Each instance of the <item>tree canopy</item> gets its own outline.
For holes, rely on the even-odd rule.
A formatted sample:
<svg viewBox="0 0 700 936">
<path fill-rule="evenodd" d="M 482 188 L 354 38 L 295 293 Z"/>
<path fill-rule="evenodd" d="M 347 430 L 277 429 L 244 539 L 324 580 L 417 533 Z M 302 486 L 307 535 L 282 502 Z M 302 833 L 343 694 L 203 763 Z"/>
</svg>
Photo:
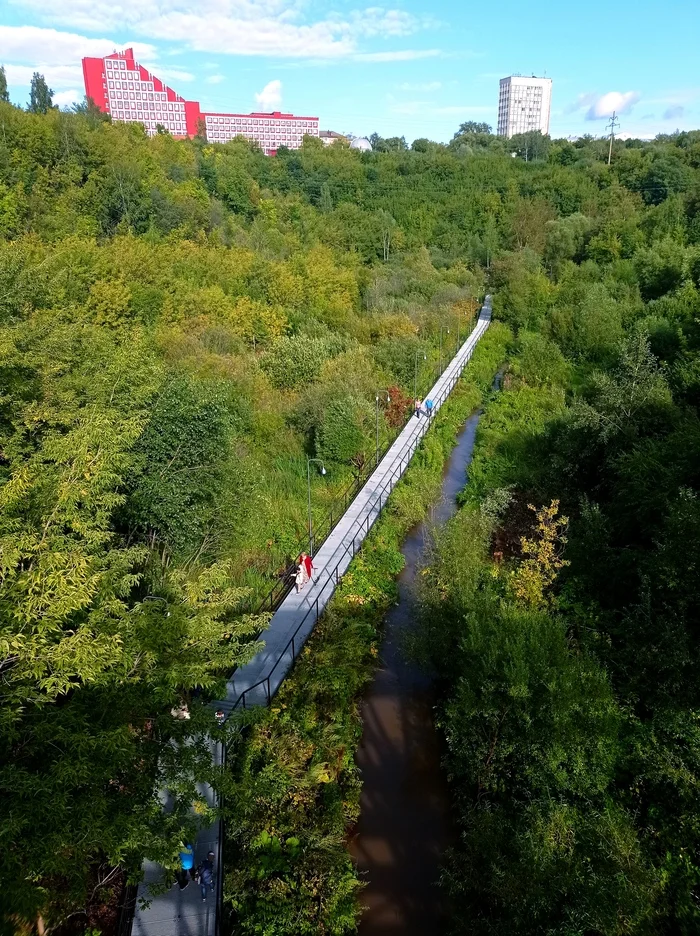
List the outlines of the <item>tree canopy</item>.
<svg viewBox="0 0 700 936">
<path fill-rule="evenodd" d="M 271 159 L 244 139 L 214 145 L 111 122 L 87 102 L 73 113 L 56 110 L 45 80 L 36 74 L 28 112 L 0 100 L 0 809 L 4 931 L 41 924 L 57 935 L 71 913 L 93 930 L 113 882 L 136 878 L 145 855 L 174 871 L 181 841 L 210 816 L 197 790 L 205 779 L 223 791 L 241 831 L 226 879 L 227 903 L 241 932 L 252 933 L 353 932 L 357 883 L 345 847 L 360 788 L 352 753 L 359 731 L 357 702 L 372 658 L 371 610 L 389 606 L 400 557 L 379 539 L 373 575 L 362 566 L 340 614 L 343 640 L 320 645 L 325 667 L 310 652 L 300 695 L 244 739 L 227 772 L 212 770 L 206 738 L 218 729 L 210 710 L 232 669 L 252 653 L 266 619 L 252 612 L 307 542 L 307 457 L 323 457 L 328 473 L 311 479 L 312 521 L 321 527 L 374 451 L 376 424 L 385 445 L 409 415 L 414 379 L 423 394 L 435 379 L 441 334 L 450 355 L 489 288 L 498 320 L 482 381 L 487 387 L 509 343 L 504 388 L 484 416 L 462 511 L 437 543 L 421 599 L 429 662 L 440 677 L 440 716 L 460 835 L 443 877 L 455 903 L 454 931 L 477 933 L 695 933 L 697 926 L 698 852 L 697 607 L 700 225 L 698 131 L 644 141 L 615 141 L 610 167 L 604 140 L 502 140 L 480 123 L 464 123 L 450 144 L 375 138 L 372 153 L 306 142 Z M 395 537 L 417 510 L 407 492 L 386 522 Z M 436 442 L 421 455 L 419 476 L 429 477 Z M 375 409 L 377 387 L 393 388 L 388 405 Z M 174 795 L 167 814 L 158 794 L 164 786 Z"/>
<path fill-rule="evenodd" d="M 30 99 L 26 109 L 31 113 L 38 114 L 46 114 L 53 106 L 53 90 L 49 88 L 43 75 L 35 71 L 32 77 L 30 92 Z"/>
</svg>

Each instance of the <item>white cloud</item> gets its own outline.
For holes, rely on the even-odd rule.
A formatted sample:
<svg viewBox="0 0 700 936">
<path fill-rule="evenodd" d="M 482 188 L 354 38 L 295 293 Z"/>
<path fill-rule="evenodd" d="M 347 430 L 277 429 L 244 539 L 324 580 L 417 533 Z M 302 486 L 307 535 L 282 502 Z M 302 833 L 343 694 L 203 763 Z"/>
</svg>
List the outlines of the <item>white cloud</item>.
<svg viewBox="0 0 700 936">
<path fill-rule="evenodd" d="M 442 86 L 441 81 L 432 81 L 434 82 L 416 83 L 405 82 L 397 85 L 397 89 L 402 91 L 421 92 L 430 92 L 439 90 Z"/>
<path fill-rule="evenodd" d="M 611 117 L 614 111 L 617 115 L 629 113 L 634 106 L 640 99 L 640 94 L 634 91 L 630 91 L 623 93 L 615 91 L 611 91 L 599 97 L 597 97 L 591 102 L 585 119 L 589 121 L 603 119 Z"/>
<path fill-rule="evenodd" d="M 60 107 L 68 107 L 83 100 L 84 96 L 84 91 L 80 91 L 73 89 L 56 93 L 53 97 L 53 104 Z"/>
<path fill-rule="evenodd" d="M 272 111 L 279 108 L 282 102 L 282 85 L 281 81 L 276 79 L 269 82 L 259 93 L 255 93 L 255 101 L 259 104 L 263 111 Z"/>
<path fill-rule="evenodd" d="M 81 86 L 83 82 L 81 59 L 86 56 L 102 57 L 122 47 L 109 38 L 90 38 L 77 34 L 30 26 L 0 26 L 0 52 L 6 68 L 8 83 L 12 85 L 29 84 L 34 70 L 42 73 L 51 88 L 70 89 L 76 85 Z M 133 46 L 137 59 L 145 60 L 156 57 L 156 50 L 152 45 L 141 43 L 128 43 Z"/>
<path fill-rule="evenodd" d="M 21 26 L 17 27 L 0 25 L 0 47 L 4 61 L 24 61 L 36 59 L 57 64 L 68 64 L 87 56 L 100 57 L 121 49 L 122 45 L 109 38 L 89 38 L 85 36 L 53 29 L 30 26 Z M 137 58 L 141 59 L 157 57 L 154 45 L 137 42 L 129 42 L 125 45 L 133 47 Z"/>
<path fill-rule="evenodd" d="M 348 18 L 355 34 L 369 37 L 380 36 L 384 37 L 391 36 L 406 36 L 415 32 L 419 21 L 412 15 L 402 10 L 386 10 L 379 8 L 370 8 L 363 11 L 353 11 Z"/>
<path fill-rule="evenodd" d="M 177 83 L 194 81 L 196 76 L 191 73 L 181 69 L 162 66 L 158 63 L 140 61 L 139 63 L 150 72 L 157 75 L 158 78 L 167 82 Z"/>
<path fill-rule="evenodd" d="M 213 74 L 206 78 L 206 83 L 214 85 L 215 84 L 219 84 L 225 80 L 225 76 L 221 74 Z"/>
<path fill-rule="evenodd" d="M 10 86 L 27 86 L 27 95 L 33 74 L 37 71 L 43 74 L 50 88 L 54 89 L 68 88 L 77 84 L 82 84 L 83 80 L 82 68 L 79 62 L 73 66 L 52 66 L 45 63 L 37 62 L 31 65 L 24 65 L 6 64 L 5 68 L 7 80 Z"/>
<path fill-rule="evenodd" d="M 584 107 L 587 107 L 593 104 L 597 98 L 597 94 L 588 92 L 578 95 L 577 99 L 564 107 L 562 113 L 566 115 L 574 113 Z"/>
<path fill-rule="evenodd" d="M 440 49 L 430 49 L 428 50 L 404 50 L 368 53 L 357 53 L 352 56 L 354 61 L 373 62 L 384 62 L 407 61 L 434 57 L 443 55 Z"/>
<path fill-rule="evenodd" d="M 346 16 L 332 14 L 316 20 L 305 19 L 302 14 L 305 7 L 303 0 L 198 0 L 161 0 L 157 3 L 145 3 L 141 0 L 123 0 L 119 4 L 109 0 L 54 0 L 50 5 L 43 0 L 12 0 L 15 4 L 33 9 L 48 21 L 92 32 L 98 22 L 103 29 L 127 30 L 150 38 L 182 43 L 194 50 L 225 54 L 334 59 L 351 56 L 359 52 L 358 43 L 365 38 L 380 39 L 403 37 L 434 25 L 433 21 L 416 17 L 402 10 L 373 7 L 349 12 Z M 378 61 L 401 61 L 424 55 L 399 50 Z"/>
</svg>

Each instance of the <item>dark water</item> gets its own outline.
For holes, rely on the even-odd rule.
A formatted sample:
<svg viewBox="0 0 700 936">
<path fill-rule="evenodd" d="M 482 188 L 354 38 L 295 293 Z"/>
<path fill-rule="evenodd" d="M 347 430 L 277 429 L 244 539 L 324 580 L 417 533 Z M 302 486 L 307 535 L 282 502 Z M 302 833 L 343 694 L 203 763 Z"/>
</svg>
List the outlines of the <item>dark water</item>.
<svg viewBox="0 0 700 936">
<path fill-rule="evenodd" d="M 440 500 L 434 506 L 428 520 L 409 533 L 401 549 L 407 562 L 399 578 L 399 601 L 386 616 L 380 665 L 363 703 L 364 730 L 357 760 L 364 775 L 360 817 L 351 852 L 367 884 L 360 898 L 365 908 L 360 925 L 360 936 L 438 936 L 442 931 L 443 910 L 437 882 L 442 854 L 452 839 L 447 788 L 440 762 L 442 753 L 433 721 L 434 700 L 429 679 L 402 653 L 402 637 L 414 620 L 412 586 L 431 526 L 443 523 L 456 512 L 456 496 L 465 483 L 465 471 L 471 459 L 480 412 L 467 420 L 445 470 Z"/>
</svg>

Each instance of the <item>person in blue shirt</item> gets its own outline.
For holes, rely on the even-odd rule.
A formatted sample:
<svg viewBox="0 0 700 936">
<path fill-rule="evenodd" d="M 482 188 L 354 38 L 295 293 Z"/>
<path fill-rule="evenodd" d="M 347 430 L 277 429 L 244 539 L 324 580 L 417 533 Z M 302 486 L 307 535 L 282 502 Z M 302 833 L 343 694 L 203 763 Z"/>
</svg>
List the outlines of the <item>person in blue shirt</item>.
<svg viewBox="0 0 700 936">
<path fill-rule="evenodd" d="M 194 848 L 189 842 L 185 842 L 182 846 L 179 853 L 180 864 L 180 868 L 176 874 L 177 881 L 181 890 L 187 887 L 191 879 L 195 878 L 194 867 Z"/>
<path fill-rule="evenodd" d="M 432 414 L 434 402 L 430 399 L 426 399 L 425 403 L 425 407 L 429 418 Z"/>
</svg>

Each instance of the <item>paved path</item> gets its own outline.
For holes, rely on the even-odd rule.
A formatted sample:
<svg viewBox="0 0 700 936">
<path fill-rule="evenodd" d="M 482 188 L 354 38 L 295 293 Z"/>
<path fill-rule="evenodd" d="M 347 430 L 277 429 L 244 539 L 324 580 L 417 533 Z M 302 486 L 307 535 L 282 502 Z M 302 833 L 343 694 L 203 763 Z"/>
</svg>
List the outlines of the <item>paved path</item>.
<svg viewBox="0 0 700 936">
<path fill-rule="evenodd" d="M 208 894 L 206 902 L 202 900 L 200 887 L 192 880 L 183 891 L 176 883 L 165 893 L 153 898 L 149 894 L 149 884 L 163 881 L 163 868 L 154 862 L 146 861 L 144 865 L 144 879 L 138 890 L 138 899 L 150 900 L 150 906 L 142 911 L 137 904 L 132 930 L 132 936 L 217 936 L 217 893 Z M 218 871 L 221 865 L 221 845 L 218 820 L 211 826 L 200 829 L 194 843 L 196 868 L 206 857 L 209 851 L 214 850 L 216 857 L 215 864 Z M 198 790 L 210 806 L 216 806 L 216 795 L 208 784 L 201 784 Z M 220 764 L 222 753 L 220 743 L 211 742 L 213 763 Z M 167 810 L 167 794 L 163 798 Z"/>
<path fill-rule="evenodd" d="M 403 474 L 432 420 L 424 416 L 411 418 L 348 509 L 314 557 L 316 579 L 299 594 L 291 592 L 273 616 L 264 636 L 265 645 L 251 662 L 235 671 L 227 685 L 226 698 L 216 705 L 228 714 L 242 706 L 267 704 L 279 687 L 358 549 L 379 516 L 392 490 Z M 216 910 L 213 898 L 202 903 L 199 887 L 192 882 L 183 892 L 175 885 L 169 892 L 154 899 L 147 910 L 136 910 L 132 936 L 216 936 Z M 425 398 L 434 401 L 433 418 L 455 385 L 491 319 L 491 297 L 487 296 L 474 329 Z M 220 868 L 221 843 L 218 825 L 200 831 L 195 844 L 197 865 L 211 848 L 217 853 L 217 868 Z M 147 897 L 147 883 L 161 879 L 161 869 L 148 861 L 144 866 L 145 878 L 138 895 Z M 204 792 L 210 802 L 214 804 L 214 793 L 207 787 Z M 214 759 L 221 756 L 217 746 L 212 745 Z"/>
<path fill-rule="evenodd" d="M 228 684 L 226 697 L 220 707 L 228 713 L 239 706 L 266 704 L 275 693 L 289 671 L 299 651 L 334 592 L 337 584 L 386 503 L 389 495 L 407 467 L 416 449 L 429 427 L 430 420 L 425 415 L 411 418 L 348 509 L 314 557 L 316 582 L 308 584 L 300 594 L 291 592 L 274 615 L 264 635 L 265 646 L 248 664 L 236 670 Z M 478 341 L 490 323 L 491 313 L 490 295 L 485 302 L 474 329 L 426 397 L 433 400 L 435 414 L 451 391 L 469 360 Z"/>
</svg>

